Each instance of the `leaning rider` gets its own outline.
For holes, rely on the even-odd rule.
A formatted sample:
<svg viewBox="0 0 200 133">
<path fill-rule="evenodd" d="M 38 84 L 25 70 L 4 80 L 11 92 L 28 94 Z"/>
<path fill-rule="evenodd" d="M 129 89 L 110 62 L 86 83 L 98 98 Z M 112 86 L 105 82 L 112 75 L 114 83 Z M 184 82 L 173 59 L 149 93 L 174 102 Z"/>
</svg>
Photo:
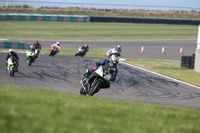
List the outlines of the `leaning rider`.
<svg viewBox="0 0 200 133">
<path fill-rule="evenodd" d="M 57 51 L 58 53 L 60 49 L 60 42 L 57 41 L 56 43 L 52 45 Z"/>
<path fill-rule="evenodd" d="M 105 59 L 95 63 L 96 65 L 96 66 L 90 69 L 87 69 L 87 70 L 86 74 L 85 72 L 82 78 L 86 77 L 87 79 L 84 86 L 87 88 L 88 86 L 88 82 L 93 78 L 94 74 L 93 72 L 96 70 L 97 70 L 98 67 L 102 65 L 106 67 L 109 67 L 109 72 L 110 70 L 111 77 L 110 81 L 114 81 L 116 80 L 117 72 L 118 72 L 117 65 L 119 61 L 119 59 L 116 55 L 112 55 L 110 59 Z M 104 84 L 103 84 L 102 88 L 109 88 L 110 86 L 110 82 L 108 81 Z"/>
<path fill-rule="evenodd" d="M 17 53 L 14 52 L 14 49 L 10 48 L 12 49 L 9 49 L 9 53 L 7 54 L 6 61 L 6 66 L 7 68 L 7 63 L 8 59 L 12 56 L 14 56 L 17 61 L 17 68 L 18 68 L 19 65 L 18 60 L 19 62 L 19 58 L 17 54 Z M 17 69 L 17 70 L 18 70 L 19 69 Z"/>
<path fill-rule="evenodd" d="M 122 49 L 120 45 L 119 44 L 116 48 L 112 48 L 108 50 L 106 54 L 108 57 L 109 58 L 114 54 L 118 56 L 121 56 Z"/>
<path fill-rule="evenodd" d="M 41 45 L 37 39 L 33 45 L 35 48 L 36 50 L 37 48 L 41 50 Z"/>
</svg>

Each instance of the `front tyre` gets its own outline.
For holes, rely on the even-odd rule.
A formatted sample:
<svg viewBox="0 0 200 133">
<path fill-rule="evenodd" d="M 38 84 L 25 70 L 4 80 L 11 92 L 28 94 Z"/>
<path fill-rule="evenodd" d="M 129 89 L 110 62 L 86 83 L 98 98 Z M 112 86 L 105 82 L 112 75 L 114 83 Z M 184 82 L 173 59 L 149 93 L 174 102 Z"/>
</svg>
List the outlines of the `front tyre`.
<svg viewBox="0 0 200 133">
<path fill-rule="evenodd" d="M 86 95 L 87 94 L 86 89 L 85 91 L 83 87 L 81 87 L 80 92 L 81 95 Z"/>
<path fill-rule="evenodd" d="M 28 58 L 28 64 L 30 67 L 32 63 L 32 59 L 30 58 Z"/>
<path fill-rule="evenodd" d="M 15 73 L 14 68 L 15 67 L 11 67 L 10 70 L 10 76 L 14 76 Z"/>
<path fill-rule="evenodd" d="M 90 87 L 89 94 L 91 96 L 92 96 L 99 91 L 99 90 L 101 86 L 101 82 L 99 78 L 97 76 L 93 81 Z"/>
</svg>

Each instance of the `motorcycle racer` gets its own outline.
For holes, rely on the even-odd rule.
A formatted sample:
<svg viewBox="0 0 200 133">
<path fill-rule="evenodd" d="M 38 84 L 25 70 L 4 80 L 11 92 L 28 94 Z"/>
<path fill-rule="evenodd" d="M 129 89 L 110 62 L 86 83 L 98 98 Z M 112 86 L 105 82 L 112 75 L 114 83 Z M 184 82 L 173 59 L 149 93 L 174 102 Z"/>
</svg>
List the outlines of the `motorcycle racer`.
<svg viewBox="0 0 200 133">
<path fill-rule="evenodd" d="M 51 45 L 51 50 L 49 54 L 49 56 L 51 56 L 53 52 L 53 49 L 57 54 L 59 52 L 60 48 L 60 43 L 57 41 L 56 43 Z"/>
<path fill-rule="evenodd" d="M 19 62 L 18 64 L 19 60 L 19 58 L 17 54 L 17 53 L 14 52 L 14 49 L 10 48 L 12 49 L 9 49 L 9 52 L 6 57 L 6 66 L 7 68 L 7 63 L 9 58 L 12 56 L 13 56 L 17 59 L 17 72 L 18 70 Z"/>
<path fill-rule="evenodd" d="M 106 54 L 108 57 L 109 58 L 114 54 L 118 55 L 116 56 L 121 56 L 121 54 L 122 50 L 120 45 L 119 45 L 115 48 L 109 49 Z"/>
<path fill-rule="evenodd" d="M 84 86 L 85 86 L 86 89 L 88 86 L 88 82 L 91 81 L 89 80 L 93 78 L 94 74 L 93 72 L 96 70 L 97 70 L 98 67 L 101 66 L 101 65 L 109 68 L 109 71 L 111 75 L 111 77 L 110 81 L 115 81 L 116 79 L 117 74 L 118 72 L 117 65 L 119 61 L 119 59 L 116 55 L 112 55 L 110 59 L 105 59 L 95 63 L 96 65 L 96 66 L 90 69 L 88 69 L 87 68 L 86 73 L 83 74 L 82 79 L 87 78 Z M 110 87 L 110 83 L 109 81 L 105 83 L 104 83 L 102 87 L 103 88 L 108 88 Z"/>
<path fill-rule="evenodd" d="M 36 50 L 37 48 L 41 50 L 41 45 L 38 40 L 36 40 L 33 45 L 35 48 Z"/>
<path fill-rule="evenodd" d="M 85 46 L 80 46 L 78 52 L 74 55 L 77 56 L 78 56 L 78 55 L 83 57 L 89 50 L 89 45 L 87 44 L 83 45 Z M 81 51 L 83 52 L 80 52 Z"/>
<path fill-rule="evenodd" d="M 59 52 L 60 48 L 60 42 L 57 41 L 55 44 L 51 45 L 53 47 L 58 50 L 56 51 Z"/>
<path fill-rule="evenodd" d="M 6 61 L 8 61 L 8 57 L 9 59 L 12 55 L 13 56 L 18 60 L 19 60 L 19 58 L 17 54 L 17 53 L 14 52 L 14 49 L 9 49 L 9 53 L 7 54 Z"/>
<path fill-rule="evenodd" d="M 28 50 L 33 51 L 31 52 L 35 53 L 35 47 L 32 45 L 31 44 Z"/>
</svg>

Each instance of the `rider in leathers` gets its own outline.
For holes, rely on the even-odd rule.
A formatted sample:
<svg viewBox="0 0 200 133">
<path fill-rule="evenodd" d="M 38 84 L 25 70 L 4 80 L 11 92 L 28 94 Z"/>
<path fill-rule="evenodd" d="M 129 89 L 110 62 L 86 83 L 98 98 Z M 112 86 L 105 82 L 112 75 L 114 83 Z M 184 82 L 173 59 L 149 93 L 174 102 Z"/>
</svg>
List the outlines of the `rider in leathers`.
<svg viewBox="0 0 200 133">
<path fill-rule="evenodd" d="M 78 48 L 82 48 L 80 49 L 84 51 L 83 57 L 89 50 L 89 45 L 87 44 L 86 43 L 85 45 Z M 80 53 L 76 53 L 75 56 L 78 56 L 79 54 Z"/>
<path fill-rule="evenodd" d="M 114 54 L 118 56 L 121 56 L 122 49 L 120 45 L 119 45 L 115 48 L 109 49 L 106 54 L 108 57 L 109 58 Z"/>
<path fill-rule="evenodd" d="M 35 48 L 36 50 L 37 48 L 41 50 L 41 45 L 37 39 L 33 45 Z"/>
<path fill-rule="evenodd" d="M 115 81 L 116 79 L 117 73 L 118 71 L 117 66 L 119 59 L 116 55 L 112 55 L 110 59 L 105 59 L 95 63 L 96 65 L 96 67 L 94 67 L 88 70 L 88 72 L 84 73 L 83 78 L 86 76 L 87 77 L 88 77 L 86 81 L 84 87 L 85 85 L 86 90 L 88 86 L 88 82 L 95 76 L 95 73 L 93 73 L 97 68 L 98 67 L 102 65 L 106 66 L 104 67 L 109 67 L 108 71 L 109 69 L 111 76 L 111 77 L 110 81 Z M 104 80 L 106 81 L 101 88 L 109 88 L 110 86 L 110 82 L 108 81 Z"/>
<path fill-rule="evenodd" d="M 15 71 L 18 71 L 19 62 L 18 64 L 19 60 L 19 58 L 17 54 L 17 53 L 14 52 L 14 49 L 9 49 L 9 52 L 6 57 L 6 68 L 7 66 L 7 62 L 10 57 L 13 56 L 16 58 L 17 62 L 17 70 Z"/>
</svg>

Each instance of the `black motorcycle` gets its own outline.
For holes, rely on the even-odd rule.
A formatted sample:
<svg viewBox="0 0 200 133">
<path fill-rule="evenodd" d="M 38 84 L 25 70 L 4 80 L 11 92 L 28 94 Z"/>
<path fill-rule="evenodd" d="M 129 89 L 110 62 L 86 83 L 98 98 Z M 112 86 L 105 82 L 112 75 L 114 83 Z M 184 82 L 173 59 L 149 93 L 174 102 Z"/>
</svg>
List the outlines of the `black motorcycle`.
<svg viewBox="0 0 200 133">
<path fill-rule="evenodd" d="M 80 90 L 80 94 L 83 95 L 87 95 L 87 94 L 91 96 L 92 96 L 100 90 L 105 83 L 108 83 L 111 77 L 111 75 L 109 71 L 105 69 L 105 67 L 104 66 L 100 66 L 97 70 L 92 73 L 93 74 L 93 78 L 88 82 L 88 86 L 87 88 L 84 86 L 87 79 L 87 77 L 86 77 L 81 80 L 81 84 L 82 86 Z"/>
<path fill-rule="evenodd" d="M 82 48 L 83 47 L 79 47 L 77 53 L 76 52 L 75 56 L 81 56 L 82 57 L 86 54 L 87 50 Z"/>
</svg>

